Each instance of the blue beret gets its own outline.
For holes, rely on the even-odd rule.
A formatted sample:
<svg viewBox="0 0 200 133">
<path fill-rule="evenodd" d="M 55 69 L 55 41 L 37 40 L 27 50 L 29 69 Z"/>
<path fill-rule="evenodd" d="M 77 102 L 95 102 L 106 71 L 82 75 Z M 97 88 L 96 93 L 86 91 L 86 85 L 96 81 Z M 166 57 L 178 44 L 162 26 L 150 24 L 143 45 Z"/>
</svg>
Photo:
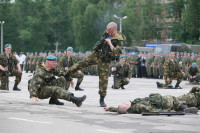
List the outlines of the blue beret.
<svg viewBox="0 0 200 133">
<path fill-rule="evenodd" d="M 194 61 L 192 64 L 192 67 L 196 67 L 197 65 Z"/>
<path fill-rule="evenodd" d="M 11 44 L 7 44 L 6 43 L 5 48 L 8 47 L 12 47 L 12 45 Z"/>
<path fill-rule="evenodd" d="M 46 57 L 46 60 L 55 61 L 57 60 L 57 57 L 53 56 L 54 55 L 50 55 Z"/>
<path fill-rule="evenodd" d="M 127 56 L 123 55 L 119 55 L 121 56 L 118 58 L 122 59 L 120 58 L 125 58 Z"/>
<path fill-rule="evenodd" d="M 72 47 L 68 47 L 67 50 L 73 50 L 73 48 Z"/>
<path fill-rule="evenodd" d="M 30 52 L 25 52 L 28 53 Z"/>
</svg>

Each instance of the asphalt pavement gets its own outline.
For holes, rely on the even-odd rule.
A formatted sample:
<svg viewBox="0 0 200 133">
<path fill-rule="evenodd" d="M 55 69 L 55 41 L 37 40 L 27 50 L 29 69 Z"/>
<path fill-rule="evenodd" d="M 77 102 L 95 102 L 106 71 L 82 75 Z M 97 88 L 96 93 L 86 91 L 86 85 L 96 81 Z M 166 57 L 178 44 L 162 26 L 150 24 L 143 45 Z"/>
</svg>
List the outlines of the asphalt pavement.
<svg viewBox="0 0 200 133">
<path fill-rule="evenodd" d="M 0 90 L 0 133 L 200 133 L 200 112 L 196 115 L 167 116 L 143 116 L 140 114 L 125 114 L 121 115 L 111 112 L 105 112 L 102 107 L 99 106 L 98 84 L 99 80 L 98 76 L 85 76 L 81 87 L 85 91 L 75 91 L 73 87 L 68 90 L 74 93 L 75 96 L 87 95 L 87 99 L 83 103 L 83 105 L 79 108 L 74 104 L 68 101 L 60 100 L 66 104 L 64 106 L 52 105 L 48 105 L 49 99 L 39 100 L 38 103 L 32 103 L 27 87 L 28 81 L 33 75 L 29 73 L 23 73 L 22 82 L 18 85 L 23 91 L 17 92 L 12 90 L 15 78 L 10 76 L 9 80 L 10 82 L 9 86 L 10 90 L 6 91 Z M 109 81 L 107 94 L 105 101 L 107 105 L 117 107 L 121 103 L 131 101 L 138 97 L 147 97 L 151 93 L 159 93 L 163 95 L 168 95 L 179 96 L 188 92 L 194 86 L 184 84 L 188 82 L 184 80 L 181 84 L 182 89 L 157 89 L 155 81 L 164 82 L 164 80 L 133 78 L 131 79 L 131 83 L 125 86 L 126 90 L 119 89 L 118 91 L 111 88 L 113 81 L 113 77 L 109 77 Z M 174 80 L 173 85 L 177 82 Z M 74 80 L 76 84 L 76 79 L 74 79 Z"/>
</svg>

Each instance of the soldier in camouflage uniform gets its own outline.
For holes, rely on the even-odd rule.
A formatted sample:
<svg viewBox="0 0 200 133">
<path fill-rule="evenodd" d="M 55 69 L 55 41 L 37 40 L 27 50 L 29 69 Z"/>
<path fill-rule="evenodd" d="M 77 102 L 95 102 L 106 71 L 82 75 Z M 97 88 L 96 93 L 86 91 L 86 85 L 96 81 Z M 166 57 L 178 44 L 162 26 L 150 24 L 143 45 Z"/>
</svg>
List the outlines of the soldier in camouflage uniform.
<svg viewBox="0 0 200 133">
<path fill-rule="evenodd" d="M 132 67 L 131 68 L 132 72 L 131 70 L 133 77 L 138 77 L 138 70 L 139 56 L 138 58 L 137 54 L 132 54 L 134 55 L 130 57 L 130 59 L 129 63 L 130 63 Z"/>
<path fill-rule="evenodd" d="M 177 82 L 175 86 L 175 89 L 181 89 L 181 87 L 179 85 L 181 82 L 183 78 L 183 75 L 185 75 L 184 72 L 183 73 L 177 61 L 174 57 L 175 57 L 175 53 L 173 52 L 170 53 L 170 57 L 169 59 L 165 61 L 165 67 L 164 76 L 165 84 L 162 84 L 158 82 L 157 83 L 156 81 L 157 85 L 158 88 L 163 87 L 169 87 L 174 88 L 172 87 L 171 86 L 172 80 L 175 78 L 177 78 Z"/>
<path fill-rule="evenodd" d="M 197 65 L 200 69 L 200 53 L 198 53 L 196 60 Z"/>
<path fill-rule="evenodd" d="M 5 53 L 1 54 L 0 57 L 0 70 L 1 84 L 0 89 L 4 90 L 8 90 L 9 88 L 9 83 L 8 85 L 9 80 L 8 77 L 11 76 L 16 76 L 15 84 L 13 88 L 14 91 L 20 91 L 22 90 L 17 87 L 20 82 L 21 82 L 22 72 L 19 62 L 16 58 L 11 52 L 12 48 L 11 44 L 6 44 L 5 47 Z"/>
<path fill-rule="evenodd" d="M 159 55 L 157 54 L 156 53 L 153 61 L 154 62 L 153 65 L 154 63 L 153 70 L 153 78 L 158 79 L 159 73 Z"/>
<path fill-rule="evenodd" d="M 117 60 L 122 52 L 123 43 L 125 39 L 125 36 L 121 33 L 117 31 L 117 24 L 113 22 L 112 22 L 107 25 L 107 33 L 104 34 L 104 39 L 101 40 L 97 42 L 93 52 L 89 55 L 85 57 L 82 61 L 80 61 L 72 66 L 68 71 L 65 77 L 67 78 L 68 77 L 76 72 L 81 69 L 87 67 L 91 65 L 98 65 L 99 79 L 99 87 L 100 101 L 100 105 L 101 107 L 105 107 L 106 105 L 104 101 L 104 99 L 107 93 L 107 89 L 109 73 L 110 65 L 111 61 L 116 60 Z"/>
<path fill-rule="evenodd" d="M 146 68 L 147 74 L 147 78 L 152 78 L 153 74 L 151 67 L 151 65 L 153 61 L 153 57 L 150 53 L 146 59 Z"/>
<path fill-rule="evenodd" d="M 159 62 L 158 60 L 159 64 L 159 73 L 160 79 L 163 79 L 164 72 L 164 68 L 165 58 L 163 53 L 162 52 L 159 58 Z"/>
<path fill-rule="evenodd" d="M 187 73 L 186 73 L 189 78 L 190 85 L 191 84 L 199 84 L 200 80 L 200 70 L 198 66 L 197 68 L 197 64 L 194 62 L 192 64 L 188 69 Z"/>
<path fill-rule="evenodd" d="M 65 104 L 61 102 L 57 99 L 62 99 L 73 102 L 74 103 L 79 107 L 83 104 L 82 103 L 86 98 L 85 94 L 83 97 L 75 97 L 74 94 L 69 92 L 66 88 L 66 80 L 62 75 L 66 74 L 65 73 L 62 69 L 55 68 L 57 67 L 57 57 L 51 55 L 46 57 L 46 62 L 44 63 L 39 64 L 34 74 L 32 80 L 31 78 L 29 88 L 30 96 L 30 97 L 34 103 L 38 101 L 38 97 L 40 99 L 46 99 L 50 97 L 51 97 L 49 103 L 50 104 L 63 105 Z M 61 76 L 61 77 L 56 79 L 55 75 L 56 76 Z M 73 81 L 71 80 L 70 82 L 73 87 Z"/>
<path fill-rule="evenodd" d="M 125 63 L 126 58 L 125 58 L 126 56 L 125 55 L 121 55 L 120 57 L 120 61 L 119 62 L 116 66 L 117 67 L 113 67 L 112 70 L 114 74 L 115 78 L 114 79 L 114 84 L 112 88 L 117 89 L 119 89 L 121 87 L 122 89 L 126 89 L 124 87 L 124 85 L 127 85 L 130 81 L 132 75 L 131 73 L 131 69 L 129 64 L 127 63 Z"/>
<path fill-rule="evenodd" d="M 189 108 L 181 103 L 176 97 L 169 95 L 165 96 L 161 96 L 161 95 L 157 93 L 153 93 L 148 96 L 150 97 L 141 98 L 137 98 L 133 101 L 131 103 L 127 103 L 119 105 L 118 108 L 114 107 L 104 108 L 105 111 L 115 112 L 122 113 L 135 113 L 140 114 L 143 112 L 169 112 L 173 110 L 178 111 L 183 111 L 187 113 L 192 113 L 196 114 L 198 111 L 198 109 L 194 107 L 190 108 Z"/>
<path fill-rule="evenodd" d="M 32 74 L 34 70 L 35 61 L 34 63 L 34 57 L 33 53 L 31 53 L 30 60 L 30 70 Z"/>
<path fill-rule="evenodd" d="M 28 51 L 27 54 L 25 61 L 25 68 L 24 69 L 27 74 L 29 70 L 30 65 L 29 67 L 30 61 L 30 53 Z"/>
<path fill-rule="evenodd" d="M 71 56 L 73 52 L 73 48 L 72 47 L 68 47 L 67 49 L 66 56 L 63 57 L 60 61 L 59 66 L 62 67 L 65 71 L 69 71 L 67 70 L 71 67 L 77 62 L 74 56 Z M 75 89 L 77 91 L 82 91 L 85 90 L 80 88 L 80 84 L 81 84 L 84 77 L 84 74 L 79 70 L 70 77 L 79 79 L 77 81 L 77 83 Z"/>
</svg>

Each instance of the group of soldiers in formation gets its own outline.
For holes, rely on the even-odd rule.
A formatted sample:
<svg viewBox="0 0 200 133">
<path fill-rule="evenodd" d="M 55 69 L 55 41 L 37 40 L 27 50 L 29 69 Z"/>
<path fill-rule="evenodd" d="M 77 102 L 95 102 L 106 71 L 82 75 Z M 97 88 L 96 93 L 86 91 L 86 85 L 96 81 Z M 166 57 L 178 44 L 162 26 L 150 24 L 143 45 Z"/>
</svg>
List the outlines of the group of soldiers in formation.
<svg viewBox="0 0 200 133">
<path fill-rule="evenodd" d="M 86 94 L 81 97 L 77 97 L 72 93 L 68 91 L 70 84 L 73 88 L 74 86 L 73 78 L 78 78 L 75 90 L 80 91 L 84 91 L 80 87 L 84 74 L 97 75 L 99 76 L 99 92 L 100 98 L 99 102 L 101 107 L 105 107 L 104 111 L 116 111 L 119 113 L 131 113 L 154 112 L 166 112 L 174 110 L 177 111 L 183 111 L 187 113 L 197 113 L 200 106 L 200 87 L 193 87 L 189 93 L 179 97 L 169 96 L 162 96 L 158 93 L 154 93 L 145 98 L 136 98 L 131 103 L 121 104 L 116 108 L 112 107 L 108 108 L 104 100 L 105 96 L 107 95 L 108 79 L 110 74 L 114 74 L 114 83 L 112 87 L 114 89 L 124 88 L 124 85 L 127 85 L 132 77 L 151 78 L 164 78 L 165 84 L 157 82 L 157 88 L 169 87 L 173 79 L 177 77 L 177 83 L 175 87 L 177 89 L 181 88 L 179 85 L 183 78 L 189 78 L 191 82 L 195 81 L 199 82 L 198 77 L 199 79 L 200 54 L 196 55 L 194 53 L 190 54 L 180 52 L 175 54 L 174 52 L 157 54 L 153 53 L 149 54 L 141 53 L 128 53 L 122 52 L 122 48 L 125 37 L 123 34 L 117 31 L 117 24 L 111 21 L 107 26 L 107 32 L 102 36 L 105 38 L 97 42 L 96 47 L 92 52 L 87 52 L 84 54 L 73 53 L 73 47 L 68 47 L 63 55 L 61 52 L 55 53 L 39 53 L 39 55 L 27 52 L 26 58 L 24 62 L 24 72 L 33 72 L 33 77 L 28 82 L 28 88 L 30 95 L 30 97 L 33 102 L 37 102 L 38 98 L 43 99 L 50 98 L 49 104 L 63 105 L 65 104 L 57 99 L 63 99 L 75 103 L 77 107 L 81 106 L 83 101 L 86 99 Z M 0 57 L 0 71 L 1 85 L 0 89 L 4 90 L 8 90 L 8 76 L 16 76 L 15 84 L 13 90 L 21 91 L 17 86 L 21 82 L 22 72 L 19 62 L 11 52 L 12 48 L 12 44 L 5 44 L 5 52 Z"/>
</svg>

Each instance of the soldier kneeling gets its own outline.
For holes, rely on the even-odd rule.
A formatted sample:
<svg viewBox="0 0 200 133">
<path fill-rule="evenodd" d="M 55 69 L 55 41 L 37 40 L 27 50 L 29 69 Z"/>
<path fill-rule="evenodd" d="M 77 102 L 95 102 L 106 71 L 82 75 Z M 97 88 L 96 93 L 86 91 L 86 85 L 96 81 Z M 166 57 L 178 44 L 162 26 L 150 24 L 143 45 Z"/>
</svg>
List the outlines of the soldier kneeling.
<svg viewBox="0 0 200 133">
<path fill-rule="evenodd" d="M 50 104 L 63 105 L 65 104 L 61 102 L 57 99 L 63 99 L 75 103 L 77 107 L 80 107 L 81 106 L 83 101 L 86 99 L 86 95 L 85 95 L 81 97 L 75 97 L 74 94 L 68 91 L 68 88 L 66 88 L 67 84 L 67 83 L 66 79 L 61 75 L 64 75 L 66 73 L 62 71 L 62 69 L 57 68 L 57 57 L 51 55 L 46 57 L 46 62 L 44 63 L 40 63 L 37 68 L 34 74 L 32 79 L 30 81 L 29 91 L 30 93 L 30 97 L 33 102 L 37 102 L 39 97 L 39 99 L 46 99 L 50 97 L 51 97 L 49 103 Z M 71 84 L 72 88 L 74 86 L 73 82 L 72 80 L 68 82 Z M 60 78 L 55 79 L 57 78 L 54 76 L 60 76 Z"/>
</svg>

